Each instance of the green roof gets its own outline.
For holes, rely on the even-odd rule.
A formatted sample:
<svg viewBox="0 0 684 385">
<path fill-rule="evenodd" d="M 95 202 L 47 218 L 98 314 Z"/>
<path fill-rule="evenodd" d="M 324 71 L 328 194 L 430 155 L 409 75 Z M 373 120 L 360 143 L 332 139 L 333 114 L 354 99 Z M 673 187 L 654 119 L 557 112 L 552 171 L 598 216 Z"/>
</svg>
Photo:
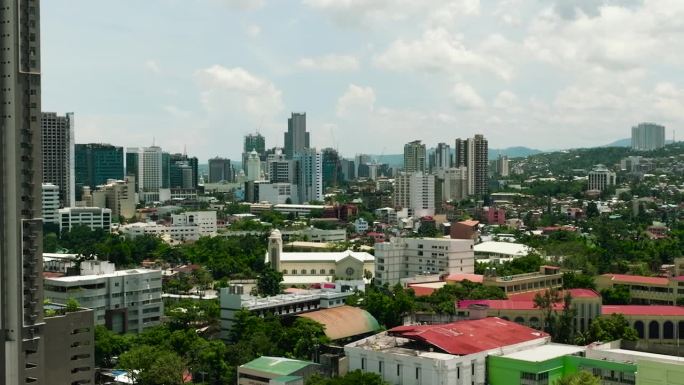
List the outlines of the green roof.
<svg viewBox="0 0 684 385">
<path fill-rule="evenodd" d="M 286 358 L 262 356 L 239 367 L 272 374 L 280 376 L 288 376 L 314 363 L 308 361 L 304 361 Z"/>
</svg>

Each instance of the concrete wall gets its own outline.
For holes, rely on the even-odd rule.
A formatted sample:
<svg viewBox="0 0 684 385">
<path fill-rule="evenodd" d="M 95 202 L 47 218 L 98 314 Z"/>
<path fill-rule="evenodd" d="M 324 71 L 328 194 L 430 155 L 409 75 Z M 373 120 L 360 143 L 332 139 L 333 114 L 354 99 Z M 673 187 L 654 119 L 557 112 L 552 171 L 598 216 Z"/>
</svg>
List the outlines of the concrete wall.
<svg viewBox="0 0 684 385">
<path fill-rule="evenodd" d="M 94 383 L 94 314 L 92 310 L 86 309 L 80 311 L 67 313 L 63 315 L 45 318 L 44 336 L 45 340 L 45 385 L 58 385 L 71 384 L 80 381 L 84 383 Z"/>
</svg>

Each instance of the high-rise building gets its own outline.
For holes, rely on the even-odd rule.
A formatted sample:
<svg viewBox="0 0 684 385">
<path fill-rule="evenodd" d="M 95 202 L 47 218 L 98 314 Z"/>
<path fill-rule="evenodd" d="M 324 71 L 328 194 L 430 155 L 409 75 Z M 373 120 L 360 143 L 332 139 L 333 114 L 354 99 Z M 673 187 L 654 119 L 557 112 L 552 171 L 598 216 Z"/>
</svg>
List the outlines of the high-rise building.
<svg viewBox="0 0 684 385">
<path fill-rule="evenodd" d="M 107 144 L 92 143 L 88 144 L 75 144 L 75 180 L 77 200 L 79 200 L 79 189 L 85 186 L 89 187 L 93 189 L 100 185 L 105 184 L 109 179 L 122 180 L 124 177 L 124 161 L 123 148 Z"/>
<path fill-rule="evenodd" d="M 404 149 L 404 172 L 409 173 L 426 171 L 426 146 L 422 144 L 420 140 L 416 140 L 409 143 L 405 144 Z"/>
<path fill-rule="evenodd" d="M 310 148 L 310 134 L 306 130 L 306 113 L 292 113 L 290 118 L 288 118 L 288 130 L 284 135 L 284 152 L 287 159 L 294 159 L 295 155 L 305 150 Z"/>
<path fill-rule="evenodd" d="M 46 223 L 59 224 L 58 215 L 58 211 L 60 207 L 59 198 L 59 188 L 53 184 L 42 183 L 42 212 L 43 222 Z"/>
<path fill-rule="evenodd" d="M 193 189 L 197 188 L 199 180 L 198 169 L 198 159 L 195 157 L 189 157 L 185 154 L 169 154 L 169 187 L 173 189 L 181 188 L 186 189 Z"/>
<path fill-rule="evenodd" d="M 447 169 L 451 167 L 451 150 L 449 145 L 445 143 L 439 143 L 435 151 L 435 164 L 434 166 L 435 170 L 443 170 Z"/>
<path fill-rule="evenodd" d="M 255 150 L 258 155 L 260 160 L 265 161 L 267 156 L 266 152 L 265 139 L 261 134 L 257 133 L 253 134 L 249 134 L 244 137 L 244 141 L 242 157 L 242 166 L 245 173 L 247 174 L 247 161 L 251 152 Z"/>
<path fill-rule="evenodd" d="M 445 201 L 459 201 L 468 197 L 468 175 L 467 168 L 463 166 L 460 167 L 456 167 L 443 170 L 438 170 L 437 177 L 442 180 L 441 187 L 441 198 Z"/>
<path fill-rule="evenodd" d="M 261 161 L 259 155 L 256 150 L 251 150 L 247 158 L 245 163 L 247 180 L 252 181 L 261 180 Z"/>
<path fill-rule="evenodd" d="M 218 183 L 223 181 L 228 182 L 232 182 L 235 176 L 234 171 L 232 167 L 230 159 L 216 157 L 216 158 L 209 159 L 209 183 Z"/>
<path fill-rule="evenodd" d="M 167 189 L 170 188 L 170 176 L 171 172 L 170 169 L 171 159 L 171 155 L 166 152 L 162 152 L 161 156 L 161 160 L 162 182 L 161 188 Z"/>
<path fill-rule="evenodd" d="M 608 187 L 616 184 L 616 174 L 601 164 L 594 167 L 588 174 L 588 190 L 594 190 L 603 191 Z"/>
<path fill-rule="evenodd" d="M 509 170 L 509 161 L 508 156 L 504 155 L 499 155 L 497 160 L 496 163 L 496 168 L 497 174 L 501 177 L 508 177 L 510 173 Z"/>
<path fill-rule="evenodd" d="M 126 161 L 127 174 L 136 176 L 136 183 L 139 201 L 144 202 L 151 202 L 160 200 L 159 190 L 163 188 L 169 188 L 164 186 L 164 154 L 161 148 L 156 146 L 136 148 L 127 148 Z M 167 155 L 166 160 L 169 160 Z"/>
<path fill-rule="evenodd" d="M 410 216 L 418 217 L 431 216 L 435 214 L 435 176 L 421 172 L 413 173 L 401 173 L 395 177 L 394 196 L 394 205 L 398 208 L 408 208 Z"/>
<path fill-rule="evenodd" d="M 647 151 L 654 150 L 665 146 L 665 128 L 664 126 L 652 123 L 641 123 L 638 125 L 631 128 L 631 147 L 636 150 Z"/>
<path fill-rule="evenodd" d="M 355 169 L 354 178 L 368 177 L 367 164 L 371 163 L 371 156 L 367 154 L 357 154 L 355 157 Z M 361 170 L 361 168 L 365 168 L 365 170 Z"/>
<path fill-rule="evenodd" d="M 293 160 L 287 160 L 281 148 L 275 148 L 273 153 L 269 154 L 267 160 L 267 171 L 270 183 L 296 183 L 296 162 Z"/>
<path fill-rule="evenodd" d="M 332 148 L 326 148 L 322 150 L 322 159 L 323 185 L 324 189 L 328 187 L 337 187 L 342 180 L 342 166 L 338 152 Z"/>
<path fill-rule="evenodd" d="M 355 161 L 351 159 L 341 159 L 342 176 L 342 180 L 345 181 L 351 181 L 355 179 L 356 177 L 356 170 Z"/>
<path fill-rule="evenodd" d="M 43 182 L 57 185 L 60 189 L 60 201 L 63 206 L 75 206 L 75 153 L 74 130 L 74 114 L 70 113 L 60 116 L 52 112 L 44 112 L 41 119 L 42 131 L 43 175 Z"/>
<path fill-rule="evenodd" d="M 119 222 L 119 217 L 130 218 L 135 217 L 136 211 L 135 182 L 134 176 L 130 175 L 123 180 L 109 180 L 106 184 L 98 186 L 99 190 L 91 192 L 92 200 L 89 205 L 91 206 L 111 209 L 111 217 L 113 222 Z"/>
<path fill-rule="evenodd" d="M 473 195 L 481 197 L 487 194 L 488 190 L 489 173 L 488 156 L 488 142 L 483 136 L 479 134 L 465 140 L 460 139 L 456 139 L 455 144 L 456 154 L 454 167 L 466 166 L 468 170 L 468 181 L 469 195 Z"/>
<path fill-rule="evenodd" d="M 322 154 L 314 149 L 307 149 L 296 154 L 295 158 L 297 170 L 297 191 L 299 195 L 299 201 L 302 203 L 306 202 L 319 201 L 323 201 L 322 174 Z"/>
<path fill-rule="evenodd" d="M 2 333 L 0 344 L 0 384 L 44 384 L 44 363 L 42 269 L 42 212 L 41 201 L 43 173 L 41 115 L 40 32 L 40 0 L 0 0 L 2 55 L 1 77 L 2 107 L 0 135 L 0 169 L 2 174 L 0 186 L 0 282 L 0 326 Z"/>
</svg>

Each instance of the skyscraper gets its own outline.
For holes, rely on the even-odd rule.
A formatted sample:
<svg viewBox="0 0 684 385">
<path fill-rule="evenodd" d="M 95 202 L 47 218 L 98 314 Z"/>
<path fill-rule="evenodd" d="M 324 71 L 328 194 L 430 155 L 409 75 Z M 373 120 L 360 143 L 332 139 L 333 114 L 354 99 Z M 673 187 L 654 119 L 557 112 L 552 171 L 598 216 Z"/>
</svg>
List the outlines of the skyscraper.
<svg viewBox="0 0 684 385">
<path fill-rule="evenodd" d="M 455 142 L 456 154 L 454 167 L 466 166 L 468 174 L 468 189 L 469 195 L 473 195 L 481 197 L 487 194 L 489 177 L 488 172 L 489 168 L 488 161 L 488 142 L 483 135 L 479 134 L 465 140 L 458 138 Z"/>
<path fill-rule="evenodd" d="M 124 161 L 123 148 L 107 144 L 92 143 L 88 144 L 75 144 L 75 182 L 77 190 L 83 186 L 87 186 L 93 189 L 97 186 L 106 184 L 109 179 L 123 180 L 124 176 Z"/>
<path fill-rule="evenodd" d="M 439 143 L 435 151 L 435 170 L 445 170 L 451 167 L 451 150 L 449 145 L 445 143 Z"/>
<path fill-rule="evenodd" d="M 230 159 L 216 157 L 216 158 L 209 159 L 209 183 L 218 183 L 222 181 L 231 182 L 234 180 L 234 175 Z"/>
<path fill-rule="evenodd" d="M 647 151 L 654 150 L 665 146 L 665 128 L 664 126 L 652 123 L 640 123 L 639 125 L 632 127 L 631 143 L 632 149 L 636 150 Z"/>
<path fill-rule="evenodd" d="M 326 148 L 322 150 L 322 169 L 323 187 L 337 187 L 342 180 L 342 166 L 338 152 L 332 148 Z"/>
<path fill-rule="evenodd" d="M 504 177 L 508 177 L 510 173 L 509 170 L 509 161 L 508 156 L 504 155 L 499 155 L 497 160 L 496 163 L 496 171 L 499 176 Z"/>
<path fill-rule="evenodd" d="M 57 185 L 60 190 L 60 201 L 62 205 L 66 207 L 75 205 L 75 153 L 74 130 L 74 117 L 73 113 L 67 113 L 63 117 L 51 112 L 44 112 L 41 119 L 42 131 L 43 173 L 43 182 Z"/>
<path fill-rule="evenodd" d="M 189 157 L 185 154 L 176 153 L 178 154 L 169 154 L 169 183 L 168 187 L 173 188 L 181 188 L 192 189 L 197 188 L 199 180 L 198 177 L 198 159 L 195 157 Z"/>
<path fill-rule="evenodd" d="M 425 216 L 431 216 L 435 214 L 435 176 L 418 171 L 414 173 L 401 173 L 395 177 L 394 196 L 394 202 L 395 208 L 405 208 L 409 209 L 409 215 L 419 218 Z"/>
<path fill-rule="evenodd" d="M 297 163 L 297 186 L 300 202 L 323 201 L 322 174 L 322 154 L 314 149 L 307 149 L 296 154 L 295 159 Z"/>
<path fill-rule="evenodd" d="M 409 173 L 418 172 L 422 172 L 426 170 L 426 146 L 422 144 L 420 140 L 416 140 L 409 143 L 405 144 L 404 149 L 404 172 Z"/>
<path fill-rule="evenodd" d="M 258 154 L 256 150 L 251 150 L 245 164 L 246 168 L 246 175 L 248 181 L 252 181 L 261 180 L 261 162 Z"/>
<path fill-rule="evenodd" d="M 146 202 L 159 201 L 159 191 L 163 187 L 163 153 L 161 148 L 156 146 L 151 147 L 135 148 L 126 148 L 127 154 L 126 153 L 127 164 L 127 175 L 135 175 L 139 201 Z"/>
<path fill-rule="evenodd" d="M 138 181 L 139 171 L 138 167 L 139 159 L 139 148 L 135 147 L 126 148 L 125 161 L 125 171 L 126 175 L 134 176 L 135 182 L 135 192 L 139 192 L 139 179 Z"/>
<path fill-rule="evenodd" d="M 242 166 L 243 170 L 247 175 L 247 161 L 251 152 L 255 150 L 258 155 L 260 160 L 266 161 L 266 156 L 265 137 L 258 133 L 253 134 L 249 134 L 244 137 L 244 141 L 242 157 Z"/>
<path fill-rule="evenodd" d="M 2 19 L 2 75 L 1 79 L 2 107 L 0 137 L 0 168 L 3 176 L 0 185 L 0 291 L 0 326 L 3 336 L 0 346 L 0 384 L 43 384 L 44 352 L 43 334 L 42 255 L 42 237 L 41 202 L 43 169 L 41 141 L 42 137 L 41 122 L 40 27 L 39 0 L 0 0 Z"/>
<path fill-rule="evenodd" d="M 294 159 L 295 155 L 310 147 L 310 135 L 306 130 L 306 113 L 292 113 L 290 118 L 288 118 L 288 130 L 284 135 L 284 152 L 287 159 Z"/>
</svg>

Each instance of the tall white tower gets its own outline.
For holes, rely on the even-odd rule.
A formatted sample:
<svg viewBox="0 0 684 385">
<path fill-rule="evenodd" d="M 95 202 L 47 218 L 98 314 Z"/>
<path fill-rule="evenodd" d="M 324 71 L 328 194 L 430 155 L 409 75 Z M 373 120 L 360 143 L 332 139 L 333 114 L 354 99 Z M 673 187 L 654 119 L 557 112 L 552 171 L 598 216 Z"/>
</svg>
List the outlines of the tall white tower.
<svg viewBox="0 0 684 385">
<path fill-rule="evenodd" d="M 272 232 L 269 237 L 268 246 L 268 251 L 269 261 L 273 269 L 280 272 L 280 258 L 282 253 L 283 247 L 283 243 L 282 236 L 279 230 L 275 228 Z"/>
</svg>

